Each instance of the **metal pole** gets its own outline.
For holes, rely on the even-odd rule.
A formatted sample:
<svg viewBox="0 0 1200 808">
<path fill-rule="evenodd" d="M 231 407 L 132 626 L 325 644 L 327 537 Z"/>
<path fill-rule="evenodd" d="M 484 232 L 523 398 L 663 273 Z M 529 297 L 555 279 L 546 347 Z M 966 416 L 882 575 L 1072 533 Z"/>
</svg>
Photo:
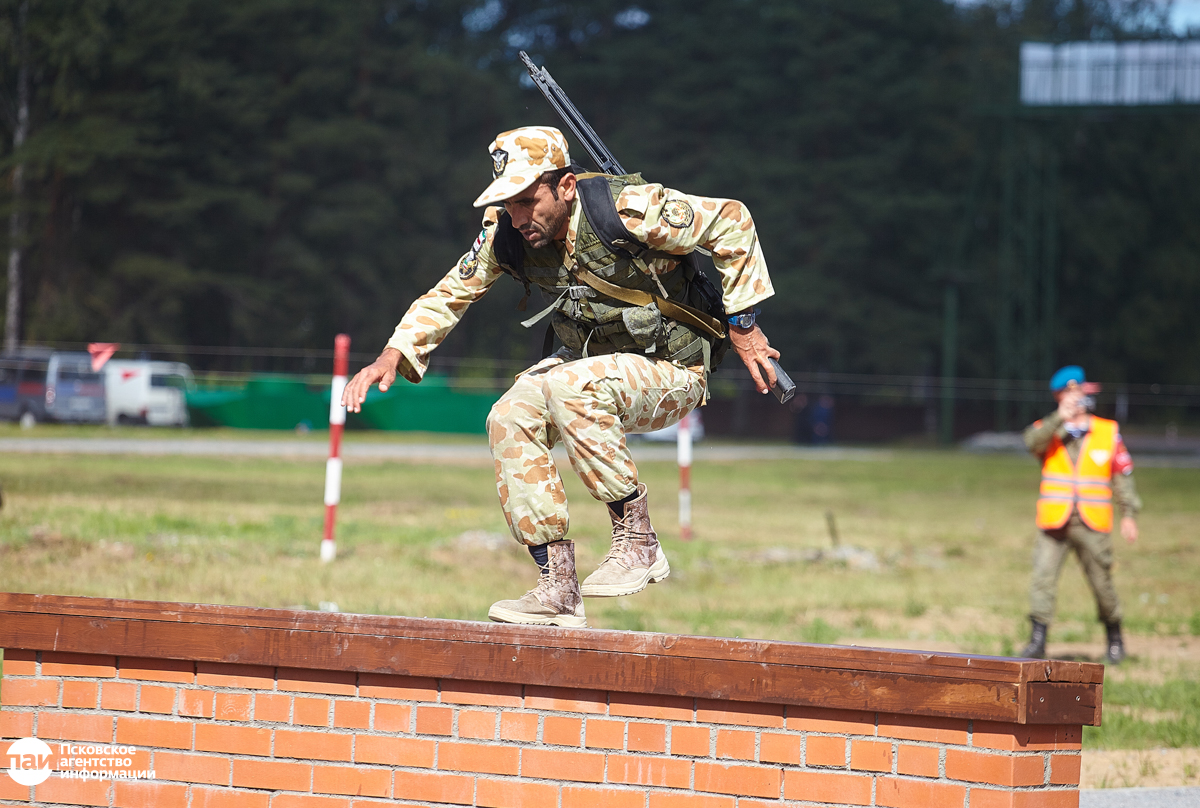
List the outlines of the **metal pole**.
<svg viewBox="0 0 1200 808">
<path fill-rule="evenodd" d="M 330 451 L 327 463 L 324 499 L 326 508 L 323 540 L 320 549 L 320 557 L 323 562 L 331 562 L 336 556 L 335 529 L 336 512 L 340 499 L 342 464 L 340 457 L 340 444 L 346 417 L 346 409 L 340 402 L 348 380 L 348 364 L 350 337 L 345 334 L 338 334 L 335 339 L 334 373 L 331 384 L 330 421 Z"/>
<path fill-rule="evenodd" d="M 958 286 L 953 283 L 947 283 L 944 292 L 944 321 L 942 353 L 941 388 L 940 443 L 948 445 L 954 441 L 955 382 L 957 357 Z"/>
<path fill-rule="evenodd" d="M 680 539 L 689 542 L 692 538 L 692 498 L 690 486 L 690 468 L 692 461 L 692 444 L 691 423 L 695 413 L 690 412 L 678 423 L 677 440 L 677 457 L 680 473 L 679 510 Z"/>
</svg>

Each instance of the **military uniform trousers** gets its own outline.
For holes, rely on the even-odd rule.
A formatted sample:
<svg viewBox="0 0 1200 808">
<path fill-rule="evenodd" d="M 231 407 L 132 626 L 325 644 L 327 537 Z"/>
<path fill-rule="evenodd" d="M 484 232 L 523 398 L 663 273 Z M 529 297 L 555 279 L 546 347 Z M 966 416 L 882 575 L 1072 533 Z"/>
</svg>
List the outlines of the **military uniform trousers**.
<svg viewBox="0 0 1200 808">
<path fill-rule="evenodd" d="M 1033 559 L 1033 572 L 1030 592 L 1031 618 L 1046 625 L 1051 624 L 1055 611 L 1057 583 L 1067 552 L 1075 552 L 1096 600 L 1099 619 L 1106 624 L 1120 621 L 1122 616 L 1120 604 L 1111 575 L 1113 556 L 1111 534 L 1095 531 L 1084 524 L 1075 511 L 1065 526 L 1056 530 L 1039 532 L 1034 548 Z"/>
<path fill-rule="evenodd" d="M 638 472 L 626 444 L 625 434 L 650 432 L 676 423 L 704 400 L 705 378 L 701 368 L 690 369 L 639 354 L 617 353 L 572 360 L 559 352 L 522 374 L 493 407 L 486 421 L 500 502 L 512 536 L 525 545 L 538 545 L 563 539 L 568 531 L 567 496 L 551 450 L 561 440 L 573 469 L 595 499 L 612 503 L 635 492 Z"/>
</svg>

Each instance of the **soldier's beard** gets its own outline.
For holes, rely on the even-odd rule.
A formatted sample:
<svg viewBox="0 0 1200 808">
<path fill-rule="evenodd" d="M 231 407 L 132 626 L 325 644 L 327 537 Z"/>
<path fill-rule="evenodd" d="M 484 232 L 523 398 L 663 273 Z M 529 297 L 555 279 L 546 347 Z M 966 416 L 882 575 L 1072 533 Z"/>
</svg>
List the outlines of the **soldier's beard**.
<svg viewBox="0 0 1200 808">
<path fill-rule="evenodd" d="M 533 248 L 538 249 L 548 246 L 557 234 L 563 231 L 570 214 L 570 205 L 561 200 L 550 217 L 544 224 L 532 221 L 520 230 Z M 529 239 L 527 235 L 531 233 L 536 234 L 535 238 Z"/>
</svg>

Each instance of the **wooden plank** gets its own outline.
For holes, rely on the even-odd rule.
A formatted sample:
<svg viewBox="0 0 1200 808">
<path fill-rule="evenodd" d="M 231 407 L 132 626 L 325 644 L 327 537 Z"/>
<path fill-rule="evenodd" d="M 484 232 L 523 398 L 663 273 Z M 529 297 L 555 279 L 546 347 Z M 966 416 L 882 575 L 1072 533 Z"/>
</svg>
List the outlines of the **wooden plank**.
<svg viewBox="0 0 1200 808">
<path fill-rule="evenodd" d="M 1097 684 L 1037 682 L 1029 684 L 1027 697 L 1029 704 L 1027 723 L 1036 724 L 1077 724 L 1098 726 L 1100 719 L 1101 686 Z"/>
</svg>

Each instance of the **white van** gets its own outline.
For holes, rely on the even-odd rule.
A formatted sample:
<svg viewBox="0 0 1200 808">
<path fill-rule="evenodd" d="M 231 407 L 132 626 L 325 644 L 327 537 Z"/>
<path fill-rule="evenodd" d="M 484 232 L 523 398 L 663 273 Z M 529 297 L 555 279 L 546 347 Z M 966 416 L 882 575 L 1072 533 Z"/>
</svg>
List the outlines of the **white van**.
<svg viewBox="0 0 1200 808">
<path fill-rule="evenodd" d="M 107 397 L 107 419 L 110 424 L 123 423 L 140 423 L 157 426 L 186 426 L 188 422 L 186 392 L 194 388 L 192 371 L 187 364 L 161 361 L 111 359 L 103 367 Z"/>
</svg>

